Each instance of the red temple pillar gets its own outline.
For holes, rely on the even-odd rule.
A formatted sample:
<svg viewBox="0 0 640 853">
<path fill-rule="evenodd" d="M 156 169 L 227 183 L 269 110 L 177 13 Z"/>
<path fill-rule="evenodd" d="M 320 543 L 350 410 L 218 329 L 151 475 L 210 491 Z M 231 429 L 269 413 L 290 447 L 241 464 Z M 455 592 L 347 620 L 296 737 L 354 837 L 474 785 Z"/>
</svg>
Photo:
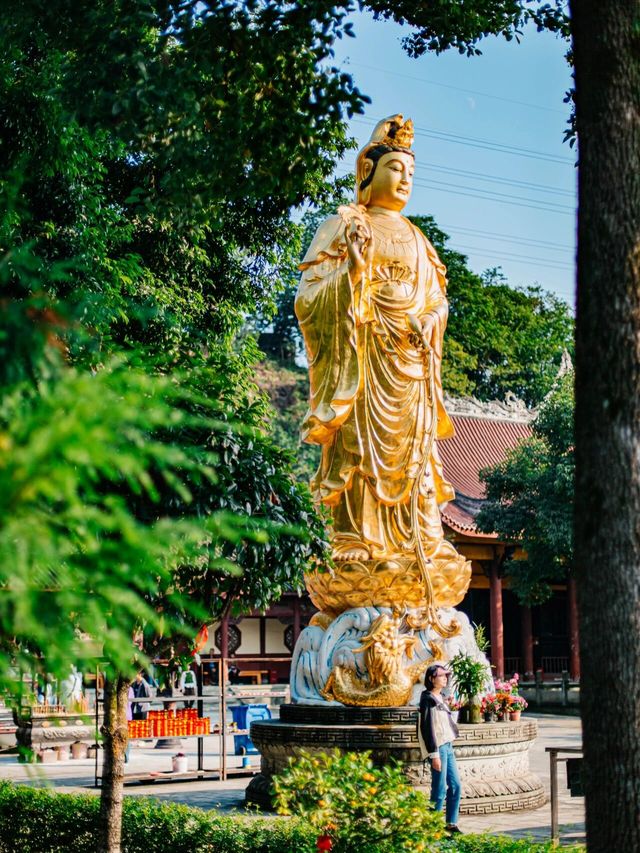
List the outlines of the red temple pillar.
<svg viewBox="0 0 640 853">
<path fill-rule="evenodd" d="M 301 631 L 301 612 L 300 599 L 296 597 L 293 602 L 293 641 L 294 649 Z"/>
<path fill-rule="evenodd" d="M 490 565 L 489 573 L 490 585 L 490 623 L 491 645 L 491 660 L 493 668 L 494 676 L 500 679 L 504 679 L 504 640 L 502 594 L 502 580 L 499 573 L 500 561 L 494 560 Z"/>
<path fill-rule="evenodd" d="M 568 628 L 569 630 L 569 673 L 572 680 L 580 680 L 579 632 L 578 621 L 577 594 L 575 581 L 573 577 L 569 576 L 567 583 Z"/>
<path fill-rule="evenodd" d="M 523 675 L 527 678 L 533 678 L 534 674 L 533 643 L 532 620 L 532 612 L 530 606 L 523 606 L 521 609 L 522 614 L 521 633 L 522 657 Z"/>
<path fill-rule="evenodd" d="M 220 641 L 220 649 L 221 657 L 224 659 L 228 658 L 229 654 L 229 639 L 228 635 L 229 619 L 226 615 L 221 622 Z"/>
</svg>

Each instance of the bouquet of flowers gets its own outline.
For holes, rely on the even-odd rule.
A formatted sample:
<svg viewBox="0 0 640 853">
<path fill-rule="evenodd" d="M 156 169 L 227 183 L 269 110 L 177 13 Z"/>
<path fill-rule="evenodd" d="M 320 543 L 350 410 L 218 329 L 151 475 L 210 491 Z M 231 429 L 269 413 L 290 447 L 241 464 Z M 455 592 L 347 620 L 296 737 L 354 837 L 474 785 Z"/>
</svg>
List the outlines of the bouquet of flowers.
<svg viewBox="0 0 640 853">
<path fill-rule="evenodd" d="M 519 674 L 515 673 L 512 678 L 504 681 L 497 679 L 495 680 L 496 696 L 498 703 L 498 708 L 497 713 L 500 715 L 508 715 L 511 711 L 522 710 L 528 705 L 523 698 L 519 696 Z M 515 701 L 525 704 L 520 704 L 516 708 L 514 704 Z"/>
<path fill-rule="evenodd" d="M 455 698 L 453 695 L 445 696 L 445 701 L 448 707 L 451 712 L 458 712 L 465 704 L 463 700 Z"/>
<path fill-rule="evenodd" d="M 513 695 L 518 695 L 518 690 L 520 677 L 518 673 L 515 673 L 511 679 L 503 681 L 495 679 L 494 683 L 497 692 Z"/>
<path fill-rule="evenodd" d="M 481 705 L 481 712 L 485 715 L 491 715 L 498 714 L 501 709 L 501 703 L 495 693 L 489 693 L 482 698 Z"/>
</svg>

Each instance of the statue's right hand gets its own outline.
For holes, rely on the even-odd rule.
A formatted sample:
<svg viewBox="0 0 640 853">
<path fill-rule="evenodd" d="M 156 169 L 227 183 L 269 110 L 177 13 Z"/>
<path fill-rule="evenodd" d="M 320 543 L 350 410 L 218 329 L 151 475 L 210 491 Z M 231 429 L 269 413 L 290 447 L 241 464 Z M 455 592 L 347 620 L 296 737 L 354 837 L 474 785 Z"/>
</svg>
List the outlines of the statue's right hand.
<svg viewBox="0 0 640 853">
<path fill-rule="evenodd" d="M 355 272 L 357 277 L 360 278 L 366 267 L 370 256 L 372 240 L 367 241 L 367 236 L 362 226 L 353 222 L 345 228 L 345 240 L 351 269 Z"/>
</svg>

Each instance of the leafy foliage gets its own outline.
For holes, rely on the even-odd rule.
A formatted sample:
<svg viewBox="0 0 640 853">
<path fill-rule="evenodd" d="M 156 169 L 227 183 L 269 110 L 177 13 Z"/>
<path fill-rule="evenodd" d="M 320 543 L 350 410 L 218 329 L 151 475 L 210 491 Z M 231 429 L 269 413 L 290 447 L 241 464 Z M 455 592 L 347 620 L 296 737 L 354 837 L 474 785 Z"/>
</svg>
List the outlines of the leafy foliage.
<svg viewBox="0 0 640 853">
<path fill-rule="evenodd" d="M 557 842 L 550 840 L 546 842 L 537 842 L 527 839 L 516 839 L 504 836 L 482 835 L 466 835 L 442 843 L 441 851 L 456 851 L 456 853 L 555 853 L 558 849 Z M 585 853 L 586 849 L 583 845 L 571 845 L 566 847 L 563 843 L 562 850 L 568 853 Z"/>
<path fill-rule="evenodd" d="M 510 392 L 531 406 L 537 405 L 551 389 L 561 363 L 563 351 L 572 351 L 574 323 L 568 304 L 535 285 L 522 289 L 511 288 L 499 270 L 490 270 L 480 277 L 468 269 L 466 256 L 447 247 L 449 236 L 439 228 L 432 216 L 417 216 L 410 219 L 430 238 L 447 268 L 449 312 L 443 360 L 443 384 L 448 393 L 474 396 L 482 400 L 502 399 Z"/>
<path fill-rule="evenodd" d="M 274 439 L 279 446 L 288 450 L 294 457 L 293 470 L 299 481 L 307 483 L 318 467 L 320 454 L 320 446 L 302 443 L 300 439 L 300 425 L 308 407 L 309 391 L 308 369 L 289 364 L 285 364 L 266 358 L 256 368 L 256 381 L 260 387 L 268 393 L 275 413 L 272 427 Z"/>
<path fill-rule="evenodd" d="M 126 797 L 123 806 L 122 850 L 126 853 L 190 853 L 237 853 L 242 850 L 258 853 L 278 853 L 312 850 L 312 832 L 299 821 L 234 817 L 219 817 L 214 813 L 175 804 L 162 804 L 155 800 L 137 797 Z M 46 790 L 0 782 L 0 853 L 96 853 L 99 849 L 97 826 L 99 798 L 94 795 L 75 795 L 55 794 Z"/>
<path fill-rule="evenodd" d="M 476 520 L 479 529 L 487 532 L 496 531 L 503 540 L 521 544 L 527 559 L 509 560 L 505 566 L 512 579 L 512 588 L 524 603 L 537 604 L 551 596 L 551 583 L 564 580 L 573 563 L 574 439 L 573 424 L 573 375 L 569 373 L 564 376 L 542 406 L 532 426 L 533 435 L 510 452 L 502 463 L 480 474 L 486 488 L 487 500 Z"/>
<path fill-rule="evenodd" d="M 287 769 L 274 779 L 275 803 L 279 814 L 297 814 L 320 835 L 327 835 L 333 842 L 332 850 L 341 853 L 357 850 L 363 853 L 382 853 L 394 851 L 419 851 L 436 850 L 435 842 L 443 836 L 444 822 L 441 813 L 433 811 L 424 795 L 410 786 L 400 766 L 375 767 L 368 753 L 341 753 L 336 749 L 332 754 L 312 754 L 303 752 L 292 761 Z"/>
<path fill-rule="evenodd" d="M 249 530 L 239 517 L 211 513 L 208 517 L 171 520 L 160 515 L 142 520 L 135 512 L 136 496 L 146 498 L 150 506 L 156 506 L 162 486 L 190 502 L 192 485 L 203 486 L 213 478 L 211 453 L 194 455 L 186 445 L 161 441 L 154 434 L 161 428 L 184 429 L 211 425 L 211 420 L 189 414 L 186 389 L 162 377 L 150 377 L 117 361 L 93 375 L 67 368 L 60 378 L 40 382 L 38 392 L 26 393 L 23 387 L 5 398 L 0 415 L 0 587 L 0 633 L 14 657 L 0 656 L 0 683 L 11 683 L 12 663 L 25 671 L 34 665 L 33 655 L 45 654 L 47 671 L 63 674 L 73 660 L 80 665 L 96 655 L 96 646 L 79 640 L 90 635 L 102 645 L 102 655 L 126 673 L 131 667 L 131 626 L 145 622 L 159 632 L 177 628 L 151 605 L 160 590 L 172 601 L 179 595 L 171 581 L 177 565 L 208 563 L 210 545 L 219 539 L 266 535 Z M 192 601 L 181 604 L 193 620 L 201 618 L 203 611 Z"/>
<path fill-rule="evenodd" d="M 519 40 L 526 25 L 532 23 L 540 30 L 545 29 L 560 33 L 568 38 L 569 32 L 568 3 L 564 0 L 476 0 L 462 4 L 454 0 L 396 0 L 368 0 L 366 4 L 377 17 L 392 18 L 402 24 L 407 23 L 416 28 L 416 32 L 405 38 L 404 47 L 411 56 L 420 56 L 429 51 L 440 53 L 450 48 L 470 56 L 481 53 L 476 44 L 488 35 L 500 35 L 509 41 L 513 39 Z"/>
<path fill-rule="evenodd" d="M 277 283 L 276 268 L 290 264 L 289 247 L 297 242 L 289 208 L 310 198 L 321 203 L 335 162 L 349 144 L 341 114 L 361 110 L 363 99 L 347 75 L 330 68 L 331 43 L 346 27 L 343 14 L 321 0 L 298 7 L 280 3 L 175 3 L 156 0 L 139 4 L 58 2 L 3 5 L 0 15 L 4 47 L 0 73 L 2 148 L 0 152 L 1 183 L 15 211 L 6 233 L 15 247 L 29 243 L 31 254 L 48 270 L 57 259 L 72 260 L 66 282 L 54 290 L 83 300 L 84 320 L 117 341 L 139 341 L 142 334 L 150 344 L 166 347 L 193 346 L 195 336 L 224 335 L 239 324 L 239 309 L 270 301 Z"/>
<path fill-rule="evenodd" d="M 220 417 L 226 419 L 216 431 L 203 434 L 198 442 L 211 448 L 219 461 L 214 484 L 202 482 L 188 508 L 179 502 L 175 508 L 179 512 L 202 516 L 223 511 L 244 518 L 245 528 L 268 531 L 268 539 L 255 536 L 241 539 L 221 538 L 216 554 L 222 561 L 222 572 L 215 563 L 188 567 L 178 573 L 182 588 L 201 599 L 212 617 L 219 616 L 228 606 L 235 616 L 253 609 L 265 609 L 288 589 L 302 588 L 303 574 L 310 562 L 322 560 L 328 545 L 323 520 L 315 511 L 308 488 L 295 482 L 291 477 L 292 458 L 265 426 L 273 411 L 253 381 L 253 363 L 257 355 L 255 348 L 249 347 L 242 354 L 218 353 L 209 366 L 215 397 L 220 405 Z M 230 563 L 242 569 L 242 574 L 230 574 L 223 569 Z"/>
<path fill-rule="evenodd" d="M 459 652 L 450 660 L 449 665 L 452 672 L 457 693 L 468 702 L 481 694 L 488 678 L 487 664 L 481 660 L 476 660 L 463 652 Z"/>
<path fill-rule="evenodd" d="M 17 638 L 20 652 L 41 650 L 48 629 L 47 669 L 67 666 L 79 649 L 75 633 L 90 628 L 103 634 L 105 652 L 123 667 L 134 626 L 143 621 L 155 632 L 216 614 L 235 597 L 237 607 L 266 606 L 286 585 L 297 586 L 307 559 L 322 552 L 324 534 L 306 491 L 294 485 L 289 473 L 290 461 L 269 438 L 267 406 L 249 377 L 256 352 L 251 342 L 232 340 L 246 313 L 260 303 L 266 312 L 278 282 L 275 267 L 291 265 L 298 228 L 290 218 L 291 206 L 330 195 L 333 165 L 349 144 L 342 115 L 361 110 L 363 99 L 348 76 L 330 67 L 333 39 L 349 31 L 344 12 L 321 0 L 307 4 L 265 3 L 81 2 L 6 2 L 0 10 L 0 288 L 0 381 L 4 445 L 0 473 L 5 489 L 0 511 L 0 537 L 6 570 L 0 579 L 10 588 L 1 617 L 4 636 Z M 38 582 L 53 576 L 44 598 Z M 238 566 L 246 571 L 241 586 L 236 581 Z"/>
</svg>

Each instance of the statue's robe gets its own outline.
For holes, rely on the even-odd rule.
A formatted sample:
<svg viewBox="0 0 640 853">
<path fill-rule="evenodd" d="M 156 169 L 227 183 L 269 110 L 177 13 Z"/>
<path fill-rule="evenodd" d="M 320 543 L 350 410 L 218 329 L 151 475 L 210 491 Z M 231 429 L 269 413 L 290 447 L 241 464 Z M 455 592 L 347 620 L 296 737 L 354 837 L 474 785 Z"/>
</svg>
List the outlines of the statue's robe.
<svg viewBox="0 0 640 853">
<path fill-rule="evenodd" d="M 332 509 L 334 554 L 353 545 L 365 545 L 373 558 L 399 556 L 411 549 L 410 503 L 413 486 L 420 472 L 436 415 L 435 439 L 452 437 L 454 428 L 444 406 L 440 372 L 443 338 L 448 314 L 445 268 L 426 236 L 402 216 L 400 221 L 380 212 L 369 215 L 363 208 L 356 209 L 373 232 L 372 259 L 360 283 L 352 281 L 344 236 L 345 220 L 337 214 L 321 224 L 301 265 L 303 273 L 294 305 L 305 341 L 310 376 L 310 406 L 302 426 L 302 440 L 323 446 L 320 466 L 310 485 L 316 499 Z M 455 497 L 452 486 L 444 479 L 434 439 L 419 493 L 420 532 L 425 543 L 435 545 L 443 536 L 438 507 Z M 431 338 L 434 402 L 430 401 L 430 378 L 424 348 L 418 344 L 407 321 L 411 314 L 422 324 L 430 315 L 433 322 Z"/>
</svg>

